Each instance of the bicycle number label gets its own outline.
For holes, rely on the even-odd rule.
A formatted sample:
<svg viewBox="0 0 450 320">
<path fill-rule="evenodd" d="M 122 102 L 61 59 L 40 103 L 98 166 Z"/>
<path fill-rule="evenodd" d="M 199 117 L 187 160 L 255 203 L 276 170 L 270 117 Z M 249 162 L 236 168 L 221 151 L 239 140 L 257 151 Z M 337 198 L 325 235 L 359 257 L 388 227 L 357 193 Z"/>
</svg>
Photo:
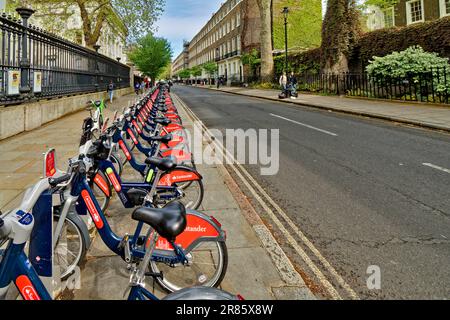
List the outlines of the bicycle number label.
<svg viewBox="0 0 450 320">
<path fill-rule="evenodd" d="M 41 300 L 30 280 L 26 275 L 21 275 L 15 280 L 18 289 L 25 300 Z"/>
</svg>

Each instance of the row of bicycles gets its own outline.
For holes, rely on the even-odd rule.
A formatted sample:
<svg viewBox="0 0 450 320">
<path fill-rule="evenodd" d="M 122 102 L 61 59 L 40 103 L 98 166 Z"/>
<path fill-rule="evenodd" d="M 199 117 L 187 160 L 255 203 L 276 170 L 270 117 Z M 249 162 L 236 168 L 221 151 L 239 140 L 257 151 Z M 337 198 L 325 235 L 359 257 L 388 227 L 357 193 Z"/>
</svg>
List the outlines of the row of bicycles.
<svg viewBox="0 0 450 320">
<path fill-rule="evenodd" d="M 197 210 L 202 203 L 204 192 L 201 174 L 197 170 L 190 151 L 188 136 L 166 84 L 160 83 L 147 93 L 137 102 L 120 113 L 116 111 L 113 119 L 104 119 L 102 109 L 96 103 L 83 123 L 78 156 L 70 159 L 67 170 L 61 171 L 56 167 L 55 150 L 49 150 L 44 157 L 44 178 L 27 190 L 19 207 L 2 215 L 0 219 L 1 256 L 0 267 L 0 299 L 6 299 L 9 286 L 13 283 L 24 300 L 52 299 L 51 295 L 41 280 L 43 256 L 36 253 L 43 246 L 51 246 L 53 264 L 58 267 L 61 280 L 69 278 L 84 261 L 91 244 L 90 225 L 97 230 L 97 235 L 112 252 L 122 258 L 130 276 L 128 300 L 158 300 L 154 293 L 145 288 L 156 282 L 169 294 L 163 298 L 169 300 L 241 300 L 241 296 L 217 289 L 225 276 L 228 260 L 225 232 L 217 219 Z M 118 199 L 114 207 L 115 212 L 130 215 L 130 225 L 136 226 L 133 233 L 121 235 L 116 234 L 111 226 L 109 213 L 111 200 L 115 195 Z M 39 215 L 50 210 L 52 214 L 51 229 Z M 117 210 L 117 203 L 124 209 L 133 210 Z"/>
</svg>

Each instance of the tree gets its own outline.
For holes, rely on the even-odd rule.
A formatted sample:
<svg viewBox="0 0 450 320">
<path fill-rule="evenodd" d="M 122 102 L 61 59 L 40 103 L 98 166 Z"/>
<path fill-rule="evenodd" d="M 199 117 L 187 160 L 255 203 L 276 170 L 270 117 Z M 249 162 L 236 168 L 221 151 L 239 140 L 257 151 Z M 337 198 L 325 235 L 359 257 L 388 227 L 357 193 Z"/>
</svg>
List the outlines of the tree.
<svg viewBox="0 0 450 320">
<path fill-rule="evenodd" d="M 163 70 L 161 74 L 158 76 L 162 79 L 170 79 L 171 77 L 171 73 L 172 65 L 170 62 Z"/>
<path fill-rule="evenodd" d="M 215 75 L 218 70 L 218 67 L 216 63 L 214 62 L 207 62 L 202 65 L 202 67 L 206 74 L 208 74 L 211 79 L 214 75 Z"/>
<path fill-rule="evenodd" d="M 181 70 L 178 74 L 178 76 L 182 79 L 186 79 L 190 78 L 191 74 L 191 70 L 189 69 L 185 69 Z"/>
<path fill-rule="evenodd" d="M 92 48 L 97 43 L 106 22 L 113 26 L 117 26 L 125 32 L 129 40 L 133 41 L 150 31 L 154 30 L 154 24 L 163 10 L 165 2 L 162 0 L 12 0 L 9 5 L 10 7 L 27 6 L 38 10 L 37 14 L 47 16 L 51 19 L 60 16 L 63 22 L 67 24 L 67 18 L 72 15 L 76 8 L 82 23 L 82 29 L 85 42 L 87 47 Z"/>
<path fill-rule="evenodd" d="M 195 66 L 191 68 L 191 72 L 192 76 L 197 77 L 198 77 L 202 75 L 202 67 L 200 66 Z"/>
<path fill-rule="evenodd" d="M 271 81 L 273 77 L 274 71 L 273 49 L 272 40 L 272 0 L 257 0 L 258 5 L 260 13 L 261 27 L 260 41 L 261 45 L 261 77 L 263 81 Z"/>
<path fill-rule="evenodd" d="M 160 76 L 164 70 L 171 62 L 172 51 L 169 43 L 166 39 L 154 37 L 152 34 L 147 34 L 146 36 L 139 39 L 136 45 L 129 55 L 130 60 L 133 62 L 144 75 L 149 76 L 153 80 Z"/>
<path fill-rule="evenodd" d="M 360 32 L 359 17 L 355 0 L 328 0 L 327 4 L 327 8 L 322 27 L 322 59 L 321 64 L 323 72 L 339 73 L 348 71 L 348 55 Z"/>
</svg>

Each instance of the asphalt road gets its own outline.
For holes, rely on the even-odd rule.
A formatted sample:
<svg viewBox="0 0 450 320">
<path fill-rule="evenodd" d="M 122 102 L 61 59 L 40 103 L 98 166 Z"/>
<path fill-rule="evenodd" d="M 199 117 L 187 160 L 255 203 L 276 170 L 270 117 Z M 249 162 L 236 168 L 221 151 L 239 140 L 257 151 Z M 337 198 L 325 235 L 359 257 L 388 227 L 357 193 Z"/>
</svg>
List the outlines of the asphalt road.
<svg viewBox="0 0 450 320">
<path fill-rule="evenodd" d="M 174 91 L 209 128 L 280 129 L 280 170 L 275 176 L 261 176 L 258 165 L 246 165 L 247 169 L 314 244 L 322 254 L 361 298 L 440 299 L 450 298 L 450 172 L 444 170 L 450 168 L 450 135 L 414 128 L 398 126 L 392 123 L 339 114 L 190 87 L 175 86 Z M 366 283 L 368 266 L 379 266 L 381 273 L 381 290 L 369 290 Z M 288 245 L 283 244 L 291 259 L 301 267 L 302 261 Z M 305 275 L 314 281 L 310 271 L 304 268 Z"/>
</svg>

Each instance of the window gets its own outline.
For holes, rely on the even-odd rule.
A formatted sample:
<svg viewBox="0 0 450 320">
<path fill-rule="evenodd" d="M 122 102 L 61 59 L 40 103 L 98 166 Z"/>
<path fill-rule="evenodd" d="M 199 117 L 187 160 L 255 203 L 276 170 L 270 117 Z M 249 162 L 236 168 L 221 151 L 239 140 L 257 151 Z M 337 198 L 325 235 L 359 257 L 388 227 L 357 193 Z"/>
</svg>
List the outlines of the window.
<svg viewBox="0 0 450 320">
<path fill-rule="evenodd" d="M 450 15 L 450 0 L 440 0 L 440 16 L 442 17 Z"/>
<path fill-rule="evenodd" d="M 423 0 L 414 0 L 406 2 L 407 20 L 407 24 L 410 24 L 424 21 L 423 2 Z"/>
<path fill-rule="evenodd" d="M 384 20 L 384 27 L 387 28 L 395 26 L 395 20 L 394 7 L 393 7 L 383 10 Z"/>
</svg>

